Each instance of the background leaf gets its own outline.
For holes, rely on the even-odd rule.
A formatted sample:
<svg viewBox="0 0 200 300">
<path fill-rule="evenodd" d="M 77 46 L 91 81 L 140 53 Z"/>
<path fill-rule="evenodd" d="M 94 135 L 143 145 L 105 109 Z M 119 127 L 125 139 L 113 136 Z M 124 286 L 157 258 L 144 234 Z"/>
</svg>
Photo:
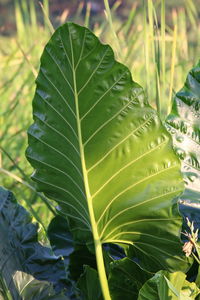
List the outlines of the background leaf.
<svg viewBox="0 0 200 300">
<path fill-rule="evenodd" d="M 32 275 L 39 280 L 45 280 L 53 284 L 57 292 L 61 291 L 63 288 L 67 288 L 67 280 L 64 265 L 61 257 L 55 256 L 50 248 L 42 246 L 38 241 L 37 233 L 38 227 L 36 224 L 31 223 L 31 216 L 24 208 L 17 203 L 12 193 L 7 190 L 0 188 L 0 237 L 1 241 L 0 246 L 0 250 L 3 255 L 1 255 L 0 266 L 1 275 L 2 275 L 14 298 L 18 296 L 18 291 L 14 283 L 13 278 L 16 271 L 21 271 Z"/>
<path fill-rule="evenodd" d="M 62 293 L 55 293 L 55 291 L 50 283 L 45 281 L 39 281 L 35 279 L 30 275 L 29 274 L 18 271 L 17 271 L 14 276 L 14 281 L 17 288 L 19 292 L 20 296 L 19 300 L 28 300 L 26 299 L 35 300 L 67 300 L 70 298 L 68 298 Z"/>
<path fill-rule="evenodd" d="M 69 263 L 69 256 L 74 250 L 74 243 L 72 235 L 70 231 L 69 232 L 68 224 L 67 220 L 61 216 L 58 215 L 52 219 L 48 227 L 47 232 L 48 237 L 52 248 L 54 253 L 58 256 L 60 256 L 60 255 L 64 258 L 65 264 L 67 267 Z"/>
<path fill-rule="evenodd" d="M 80 278 L 78 282 L 78 287 L 79 287 L 81 291 L 83 296 L 83 300 L 103 300 L 102 296 L 101 289 L 99 282 L 98 274 L 96 270 L 88 266 L 85 266 L 85 268 L 84 272 Z"/>
<path fill-rule="evenodd" d="M 182 170 L 184 177 L 186 188 L 184 192 L 181 196 L 181 200 L 185 202 L 194 203 L 199 204 L 200 198 L 200 121 L 199 123 L 200 117 L 200 61 L 189 73 L 187 77 L 186 81 L 183 87 L 176 95 L 173 103 L 173 107 L 171 113 L 166 120 L 166 124 L 169 131 L 172 134 L 174 147 L 181 160 Z"/>
<path fill-rule="evenodd" d="M 125 259 L 118 260 L 112 263 L 109 275 L 109 283 L 110 291 L 112 298 L 112 300 L 119 300 L 123 299 L 130 300 L 137 299 L 138 294 L 140 289 L 145 282 L 154 275 L 153 273 L 149 273 L 143 270 L 134 262 L 128 258 L 123 258 Z"/>
</svg>

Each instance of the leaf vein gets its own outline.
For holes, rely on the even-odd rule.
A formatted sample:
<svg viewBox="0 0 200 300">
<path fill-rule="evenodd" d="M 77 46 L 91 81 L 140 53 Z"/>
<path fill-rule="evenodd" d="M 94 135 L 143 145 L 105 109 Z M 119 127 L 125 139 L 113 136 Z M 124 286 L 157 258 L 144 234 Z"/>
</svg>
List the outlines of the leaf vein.
<svg viewBox="0 0 200 300">
<path fill-rule="evenodd" d="M 78 137 L 72 126 L 70 124 L 59 112 L 58 110 L 57 112 L 57 109 L 47 101 L 46 101 L 44 97 L 42 97 L 42 94 L 41 96 L 38 90 L 36 90 L 37 95 L 42 99 L 43 99 L 43 101 L 55 111 L 66 123 L 70 128 L 74 134 L 77 140 L 78 140 Z"/>
<path fill-rule="evenodd" d="M 86 213 L 86 216 L 88 213 L 86 209 L 82 204 L 80 200 L 79 202 L 74 195 L 69 191 L 61 187 L 46 181 L 40 179 L 35 176 L 34 177 L 35 180 L 45 184 L 61 190 L 65 193 L 71 196 L 77 204 L 81 206 Z M 54 200 L 59 203 L 62 203 L 71 207 L 85 220 L 87 225 L 90 226 L 87 219 L 86 220 L 85 216 L 72 204 L 68 202 L 70 201 L 66 202 L 56 198 L 50 197 Z"/>
<path fill-rule="evenodd" d="M 39 138 L 35 136 L 29 132 L 29 136 L 30 135 L 36 139 L 37 140 L 44 144 L 48 147 L 52 149 L 53 150 L 58 153 L 70 162 L 77 171 L 81 178 L 83 178 L 81 173 L 77 166 L 64 154 L 52 146 L 45 142 Z"/>
<path fill-rule="evenodd" d="M 88 173 L 93 169 L 100 163 L 114 150 L 120 145 L 124 142 L 131 136 L 141 128 L 152 119 L 153 115 L 149 115 L 151 116 L 141 124 L 130 133 L 124 138 L 114 146 L 100 159 L 91 167 L 87 170 L 88 172 Z"/>
<path fill-rule="evenodd" d="M 100 61 L 94 70 L 91 74 L 88 79 L 85 83 L 80 89 L 77 93 L 79 97 L 80 94 L 85 88 L 88 84 L 89 82 L 95 74 L 98 69 L 100 66 L 103 60 L 104 59 L 109 48 L 107 48 L 102 57 Z"/>
<path fill-rule="evenodd" d="M 41 67 L 40 70 L 40 71 L 46 79 L 50 82 L 54 89 L 60 96 L 61 98 L 70 110 L 74 117 L 76 117 L 75 113 L 74 112 L 68 103 L 65 99 L 61 92 L 60 92 L 54 84 L 45 73 Z"/>
<path fill-rule="evenodd" d="M 55 132 L 62 137 L 71 145 L 78 155 L 80 158 L 80 154 L 75 146 L 76 145 L 72 145 L 74 144 L 65 136 L 55 128 L 45 121 L 40 118 L 39 117 L 38 115 L 34 113 L 34 116 L 48 127 L 50 128 Z"/>
<path fill-rule="evenodd" d="M 88 115 L 88 112 L 89 114 L 92 109 L 93 111 L 93 109 L 107 93 L 111 90 L 112 90 L 112 89 L 121 79 L 127 71 L 127 70 L 124 72 L 123 73 L 118 80 L 114 82 L 114 83 L 110 88 L 105 91 L 103 95 L 96 100 L 96 101 L 84 115 L 82 116 L 81 121 Z M 131 102 L 130 100 L 129 103 Z"/>
<path fill-rule="evenodd" d="M 74 180 L 70 175 L 63 171 L 59 169 L 52 165 L 40 160 L 33 157 L 29 155 L 26 156 L 33 160 L 41 163 L 42 164 L 43 164 L 49 167 L 54 169 L 59 172 L 63 174 L 71 180 L 74 184 L 80 191 L 84 197 L 85 199 L 85 195 L 84 193 L 81 189 L 79 185 Z"/>
<path fill-rule="evenodd" d="M 167 142 L 165 141 L 161 143 L 157 145 L 157 146 L 141 155 L 135 159 L 131 161 L 121 168 L 116 172 L 101 186 L 92 196 L 94 198 L 106 185 L 120 173 L 130 166 L 131 165 L 137 161 L 138 161 L 143 158 L 147 155 L 149 154 Z"/>
<path fill-rule="evenodd" d="M 172 192 L 167 193 L 154 197 L 153 197 L 137 204 L 131 206 L 125 209 L 124 209 L 118 213 L 113 217 L 109 220 L 110 223 L 116 218 L 120 215 L 128 211 L 129 210 L 142 205 L 146 203 L 148 203 L 156 199 L 158 199 L 162 197 L 164 197 L 168 195 L 173 194 L 178 191 L 174 191 Z M 116 231 L 119 227 L 116 228 L 109 233 L 109 235 L 107 235 L 107 238 Z M 99 218 L 99 220 L 98 223 L 100 220 Z"/>
</svg>

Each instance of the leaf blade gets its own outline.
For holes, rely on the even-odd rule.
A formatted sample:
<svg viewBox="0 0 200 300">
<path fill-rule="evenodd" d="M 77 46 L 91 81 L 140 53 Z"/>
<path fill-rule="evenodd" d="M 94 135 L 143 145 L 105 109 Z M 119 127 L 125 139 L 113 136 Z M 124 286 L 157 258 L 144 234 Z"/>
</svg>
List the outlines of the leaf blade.
<svg viewBox="0 0 200 300">
<path fill-rule="evenodd" d="M 42 191 L 52 199 L 58 202 L 69 221 L 71 229 L 77 239 L 87 242 L 93 241 L 92 233 L 95 239 L 100 244 L 108 242 L 117 243 L 121 242 L 136 246 L 136 250 L 144 251 L 146 245 L 145 240 L 148 235 L 149 255 L 153 256 L 154 244 L 158 250 L 160 244 L 166 248 L 166 241 L 153 238 L 149 230 L 154 230 L 159 238 L 165 235 L 169 244 L 166 251 L 159 255 L 164 266 L 174 269 L 179 268 L 176 258 L 180 255 L 183 269 L 187 265 L 181 251 L 179 237 L 179 228 L 181 221 L 174 198 L 179 195 L 183 188 L 182 180 L 179 169 L 180 163 L 171 149 L 171 138 L 162 125 L 156 113 L 148 104 L 141 87 L 133 81 L 129 70 L 121 64 L 115 61 L 112 49 L 106 45 L 102 45 L 94 35 L 87 29 L 72 23 L 68 23 L 59 28 L 48 43 L 41 58 L 41 71 L 38 75 L 36 93 L 33 103 L 34 123 L 29 130 L 29 147 L 27 151 L 27 158 L 36 170 L 33 178 L 37 183 L 38 189 Z M 169 253 L 174 258 L 170 264 L 165 256 Z M 50 126 L 40 123 L 40 119 L 45 120 Z M 170 247 L 171 243 L 176 243 L 175 251 Z M 49 53 L 53 56 L 56 63 L 50 60 Z M 72 150 L 73 144 L 80 154 Z M 56 130 L 50 132 L 51 126 Z"/>
</svg>

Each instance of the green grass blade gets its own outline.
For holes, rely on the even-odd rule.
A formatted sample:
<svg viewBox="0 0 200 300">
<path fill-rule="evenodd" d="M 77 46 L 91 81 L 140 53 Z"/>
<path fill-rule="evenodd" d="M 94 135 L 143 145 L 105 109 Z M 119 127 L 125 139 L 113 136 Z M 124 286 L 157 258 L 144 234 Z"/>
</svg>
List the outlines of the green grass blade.
<svg viewBox="0 0 200 300">
<path fill-rule="evenodd" d="M 175 65 L 176 53 L 177 37 L 177 27 L 175 24 L 174 29 L 173 39 L 172 50 L 172 54 L 171 65 L 170 76 L 170 80 L 169 97 L 168 104 L 167 108 L 168 106 L 168 111 L 167 113 L 169 114 L 171 110 L 172 96 L 173 89 L 174 73 Z"/>
<path fill-rule="evenodd" d="M 47 12 L 47 8 L 45 7 L 44 6 L 41 2 L 38 3 L 40 4 L 44 17 L 45 23 L 52 35 L 54 32 L 54 28 L 50 20 L 49 15 Z M 44 2 L 46 3 L 49 1 Z"/>
<path fill-rule="evenodd" d="M 116 48 L 116 52 L 119 59 L 122 57 L 122 53 L 120 45 L 119 40 L 116 33 L 113 22 L 110 8 L 108 0 L 104 0 L 105 9 L 108 20 L 108 22 L 110 26 L 111 31 L 113 35 Z"/>
<path fill-rule="evenodd" d="M 86 12 L 84 24 L 85 27 L 89 27 L 90 14 L 91 10 L 91 4 L 89 1 L 86 6 Z"/>
</svg>

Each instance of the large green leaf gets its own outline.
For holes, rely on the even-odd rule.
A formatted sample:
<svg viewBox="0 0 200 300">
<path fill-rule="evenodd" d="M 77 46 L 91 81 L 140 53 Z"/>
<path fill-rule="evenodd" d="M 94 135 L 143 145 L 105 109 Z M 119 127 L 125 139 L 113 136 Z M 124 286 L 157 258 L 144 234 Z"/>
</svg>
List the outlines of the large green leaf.
<svg viewBox="0 0 200 300">
<path fill-rule="evenodd" d="M 46 47 L 42 56 L 33 105 L 34 124 L 28 129 L 29 145 L 26 154 L 35 171 L 32 178 L 37 184 L 37 189 L 52 199 L 58 202 L 63 212 L 67 217 L 75 238 L 81 241 L 91 243 L 94 239 L 100 278 L 106 284 L 101 243 L 116 243 L 132 245 L 141 253 L 148 256 L 151 263 L 150 268 L 185 269 L 186 265 L 181 250 L 179 239 L 179 231 L 181 220 L 177 210 L 176 200 L 171 200 L 182 192 L 183 188 L 179 161 L 172 150 L 170 137 L 162 125 L 156 113 L 148 104 L 144 96 L 143 89 L 133 81 L 129 70 L 123 65 L 115 61 L 112 49 L 108 46 L 100 43 L 96 36 L 87 29 L 72 23 L 68 23 L 57 29 Z"/>
<path fill-rule="evenodd" d="M 185 280 L 186 276 L 184 273 L 180 272 L 170 273 L 166 271 L 160 271 L 155 274 L 152 278 L 147 281 L 140 290 L 138 300 L 193 300 L 199 295 L 200 291 L 194 282 L 189 282 Z"/>
<path fill-rule="evenodd" d="M 182 161 L 182 171 L 186 185 L 186 188 L 181 198 L 183 202 L 193 202 L 199 204 L 200 198 L 200 61 L 189 73 L 183 88 L 176 94 L 173 104 L 172 110 L 166 121 L 167 127 L 172 135 L 173 139 L 174 146 L 177 153 Z"/>
<path fill-rule="evenodd" d="M 1 254 L 0 259 L 0 273 L 11 293 L 14 299 L 18 299 L 19 295 L 19 291 L 15 283 L 20 281 L 19 280 L 15 281 L 14 278 L 17 272 L 21 271 L 33 276 L 38 280 L 44 280 L 49 282 L 54 285 L 55 290 L 58 291 L 68 287 L 64 265 L 61 257 L 53 255 L 52 251 L 50 248 L 42 246 L 38 241 L 37 233 L 38 225 L 31 223 L 32 219 L 29 213 L 21 206 L 17 202 L 14 196 L 10 191 L 0 188 L 0 251 Z"/>
</svg>

